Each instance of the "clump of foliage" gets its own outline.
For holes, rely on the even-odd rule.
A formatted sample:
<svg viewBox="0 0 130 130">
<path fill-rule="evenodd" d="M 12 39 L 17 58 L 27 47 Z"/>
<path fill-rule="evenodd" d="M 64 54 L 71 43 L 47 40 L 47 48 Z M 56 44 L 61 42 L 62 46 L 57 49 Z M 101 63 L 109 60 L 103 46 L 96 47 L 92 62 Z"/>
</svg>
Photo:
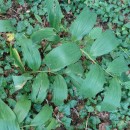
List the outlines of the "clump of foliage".
<svg viewBox="0 0 130 130">
<path fill-rule="evenodd" d="M 4 0 L 0 0 L 0 13 L 6 13 L 6 12 L 12 5 L 12 1 L 11 0 L 7 0 L 6 3 Z"/>
<path fill-rule="evenodd" d="M 67 13 L 71 12 L 75 15 L 77 15 L 80 11 L 82 9 L 86 6 L 85 5 L 94 11 L 98 16 L 99 17 L 98 22 L 98 26 L 102 26 L 104 29 L 109 28 L 115 31 L 116 34 L 118 38 L 122 40 L 123 42 L 122 46 L 127 47 L 130 42 L 129 40 L 129 36 L 130 22 L 129 24 L 130 18 L 129 8 L 130 6 L 130 1 L 128 0 L 118 1 L 120 0 L 110 0 L 106 1 L 98 0 L 97 1 L 93 0 L 75 0 L 77 1 L 72 1 L 68 4 L 67 0 L 66 2 L 65 0 L 61 5 L 63 8 Z M 84 3 L 86 4 L 83 4 Z"/>
<path fill-rule="evenodd" d="M 114 1 L 110 0 L 105 2 L 101 1 L 96 1 L 96 2 L 93 0 L 86 0 L 85 2 L 87 6 L 93 9 L 98 15 L 101 19 L 101 21 L 98 21 L 102 24 L 106 24 L 106 26 L 107 26 L 115 31 L 116 34 L 123 42 L 122 46 L 129 46 L 126 44 L 130 44 L 129 37 L 129 35 L 130 31 L 129 33 L 130 26 L 129 19 L 130 21 L 130 16 L 129 12 L 130 2 L 129 0 L 120 1 L 116 0 Z"/>
<path fill-rule="evenodd" d="M 124 60 L 127 58 L 123 51 L 120 55 L 115 55 L 121 43 L 121 41 L 116 38 L 114 33 L 110 30 L 104 30 L 100 27 L 95 27 L 97 16 L 96 14 L 85 7 L 70 26 L 69 28 L 61 24 L 61 21 L 64 17 L 57 0 L 53 0 L 48 3 L 47 1 L 43 3 L 46 4 L 47 21 L 49 22 L 49 27 L 43 27 L 39 29 L 42 26 L 40 25 L 34 29 L 29 29 L 29 32 L 24 33 L 27 27 L 31 27 L 31 25 L 26 21 L 19 23 L 16 28 L 12 25 L 11 20 L 0 20 L 0 32 L 10 32 L 8 40 L 8 45 L 10 50 L 11 58 L 10 62 L 14 61 L 14 65 L 11 65 L 15 71 L 12 77 L 14 84 L 12 86 L 11 95 L 17 94 L 16 98 L 18 102 L 10 100 L 13 110 L 13 111 L 0 99 L 0 111 L 3 112 L 0 118 L 5 120 L 1 124 L 1 129 L 5 130 L 8 128 L 15 130 L 22 128 L 22 129 L 30 127 L 40 129 L 45 129 L 49 130 L 54 129 L 62 124 L 68 129 L 85 129 L 87 126 L 96 130 L 96 125 L 100 123 L 99 117 L 90 116 L 89 113 L 94 112 L 96 113 L 105 111 L 112 112 L 117 111 L 123 104 L 120 103 L 124 87 L 129 91 L 129 73 L 125 73 L 130 69 L 128 67 L 129 61 Z M 80 118 L 86 120 L 81 126 L 75 126 L 71 124 L 72 119 L 70 118 L 71 110 L 77 105 L 79 100 L 85 100 L 83 109 L 78 110 Z M 34 15 L 34 16 L 41 25 L 42 21 L 42 20 L 39 16 L 39 12 Z M 13 36 L 15 34 L 15 41 L 10 40 Z M 25 28 L 21 29 L 22 25 L 24 22 Z M 4 81 L 2 81 L 1 85 L 4 85 Z M 127 104 L 125 108 L 129 108 Z M 33 9 L 35 9 L 35 3 Z M 63 37 L 60 37 L 61 33 Z M 90 104 L 94 104 L 91 107 Z M 58 113 L 56 110 L 58 107 Z M 4 47 L 3 43 L 1 46 Z M 60 115 L 62 112 L 63 116 Z M 111 117 L 112 120 L 114 117 Z"/>
</svg>

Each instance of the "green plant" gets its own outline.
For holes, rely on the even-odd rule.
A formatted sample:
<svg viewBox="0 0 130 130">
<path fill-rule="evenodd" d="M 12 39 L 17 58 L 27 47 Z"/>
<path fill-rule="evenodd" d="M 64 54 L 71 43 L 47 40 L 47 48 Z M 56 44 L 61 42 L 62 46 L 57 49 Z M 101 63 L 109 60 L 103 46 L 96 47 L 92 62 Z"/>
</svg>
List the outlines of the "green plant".
<svg viewBox="0 0 130 130">
<path fill-rule="evenodd" d="M 69 94 L 73 97 L 72 89 L 77 97 L 83 99 L 87 99 L 97 105 L 93 107 L 86 107 L 88 112 L 99 111 L 115 111 L 120 106 L 121 94 L 121 86 L 127 86 L 129 83 L 129 78 L 125 73 L 128 69 L 128 64 L 125 60 L 125 57 L 122 55 L 111 59 L 109 54 L 114 53 L 114 50 L 116 50 L 120 43 L 111 30 L 107 30 L 103 32 L 101 28 L 99 28 L 99 35 L 95 35 L 98 31 L 94 27 L 96 21 L 97 15 L 86 8 L 83 9 L 81 13 L 71 25 L 68 30 L 67 37 L 60 38 L 59 35 L 61 30 L 61 20 L 63 16 L 59 4 L 57 0 L 53 0 L 51 4 L 47 5 L 47 9 L 52 9 L 52 11 L 47 11 L 48 15 L 48 20 L 51 27 L 47 27 L 36 31 L 29 35 L 16 35 L 16 41 L 13 46 L 10 42 L 10 52 L 11 56 L 14 60 L 14 64 L 18 71 L 17 75 L 13 75 L 13 79 L 15 88 L 14 92 L 23 89 L 27 93 L 23 95 L 21 94 L 19 99 L 14 107 L 14 112 L 6 105 L 0 99 L 0 111 L 5 112 L 0 118 L 2 118 L 5 120 L 1 124 L 1 128 L 5 130 L 9 127 L 11 129 L 20 129 L 19 124 L 24 130 L 24 127 L 37 127 L 39 129 L 48 129 L 46 130 L 55 129 L 62 121 L 65 126 L 70 128 L 71 119 L 66 116 L 70 115 L 69 110 L 75 106 L 75 103 L 70 103 L 63 104 L 65 99 L 67 103 L 67 98 Z M 3 33 L 8 31 L 15 33 L 16 29 L 12 26 L 10 21 L 0 20 L 0 26 Z M 32 105 L 39 104 L 39 106 L 34 107 L 38 114 L 33 116 L 33 120 L 28 118 L 27 124 L 24 126 L 23 121 L 28 114 L 31 106 L 32 101 Z M 61 111 L 64 111 L 65 115 L 61 120 L 58 117 L 53 111 L 52 107 L 56 107 L 54 106 L 58 106 Z M 92 117 L 88 120 L 90 120 L 90 126 L 94 124 L 94 128 L 96 128 L 96 124 L 100 122 L 98 118 Z M 95 103 L 94 102 L 100 94 L 104 101 L 99 100 L 99 102 Z M 52 97 L 52 101 L 50 98 L 45 99 L 49 93 Z M 128 79 L 128 80 L 124 80 L 122 77 L 123 73 Z M 67 107 L 66 111 L 62 109 L 62 105 Z M 45 42 L 45 46 L 41 46 L 41 42 Z M 103 60 L 108 60 L 108 62 L 103 64 Z M 20 45 L 21 51 L 17 51 Z M 11 121 L 8 116 L 12 117 Z M 103 57 L 105 59 L 98 60 Z M 82 62 L 82 57 L 85 59 Z M 3 27 L 1 25 L 5 24 Z M 109 58 L 105 58 L 108 56 Z"/>
<path fill-rule="evenodd" d="M 108 27 L 113 30 L 114 30 L 118 38 L 120 38 L 123 42 L 122 46 L 127 47 L 129 44 L 130 43 L 129 38 L 129 29 L 128 25 L 127 27 L 125 26 L 129 24 L 130 17 L 129 12 L 130 1 L 129 0 L 119 1 L 118 0 L 112 1 L 113 0 L 105 1 L 105 2 L 101 0 L 96 1 L 92 0 L 86 0 L 85 3 L 87 6 L 97 13 L 100 19 L 99 18 L 99 23 L 98 23 L 99 25 L 105 27 L 103 28 L 108 28 Z"/>
<path fill-rule="evenodd" d="M 11 0 L 7 0 L 6 3 L 4 0 L 0 0 L 0 4 L 1 2 L 0 7 L 0 14 L 5 13 L 6 13 L 6 12 L 12 5 L 12 1 Z"/>
</svg>

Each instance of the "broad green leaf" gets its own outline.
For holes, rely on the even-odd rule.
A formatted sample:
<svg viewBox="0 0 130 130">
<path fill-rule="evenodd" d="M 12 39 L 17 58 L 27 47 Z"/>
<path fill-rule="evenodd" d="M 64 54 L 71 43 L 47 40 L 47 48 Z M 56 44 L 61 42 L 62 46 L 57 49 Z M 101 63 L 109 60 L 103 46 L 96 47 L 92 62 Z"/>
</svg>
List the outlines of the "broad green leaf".
<svg viewBox="0 0 130 130">
<path fill-rule="evenodd" d="M 19 123 L 20 123 L 24 120 L 28 113 L 30 109 L 31 105 L 31 101 L 26 98 L 28 97 L 22 97 L 16 104 L 15 109 L 14 107 L 14 111 L 17 117 Z"/>
<path fill-rule="evenodd" d="M 88 8 L 84 8 L 82 12 L 80 14 L 72 24 L 70 28 L 70 32 L 72 35 L 73 39 L 80 40 L 87 34 L 88 34 L 93 27 L 96 22 L 97 15 L 89 10 Z"/>
<path fill-rule="evenodd" d="M 60 6 L 58 0 L 50 0 L 48 3 L 48 0 L 46 0 L 47 11 L 49 19 L 50 26 L 56 29 L 57 30 L 59 30 L 60 25 L 61 21 L 62 17 L 63 19 L 63 14 L 62 14 Z"/>
<path fill-rule="evenodd" d="M 77 62 L 77 63 L 69 65 L 65 71 L 67 73 L 71 73 L 82 76 L 83 74 L 84 68 L 83 70 L 82 62 Z"/>
<path fill-rule="evenodd" d="M 42 109 L 36 116 L 32 121 L 31 124 L 34 126 L 39 126 L 44 125 L 50 118 L 51 120 L 53 110 L 52 107 L 51 107 L 47 105 L 45 105 Z"/>
<path fill-rule="evenodd" d="M 53 28 L 45 28 L 40 30 L 39 30 L 35 32 L 31 35 L 31 38 L 34 43 L 39 43 L 43 40 L 54 41 L 59 41 L 60 37 L 59 39 L 59 36 L 55 33 Z"/>
<path fill-rule="evenodd" d="M 32 77 L 31 76 L 27 74 L 24 74 L 20 76 L 12 76 L 15 88 L 16 91 L 23 88 L 24 84 L 25 85 L 28 79 L 29 81 Z"/>
<path fill-rule="evenodd" d="M 109 64 L 107 70 L 109 72 L 117 75 L 121 75 L 122 73 L 127 71 L 129 69 L 125 60 L 123 57 L 119 57 L 115 59 L 110 63 Z"/>
<path fill-rule="evenodd" d="M 60 70 L 60 69 L 64 68 L 64 67 L 74 63 L 80 59 L 81 55 L 80 48 L 74 43 L 67 43 L 63 44 L 54 49 L 46 55 L 44 61 L 51 70 L 56 71 Z"/>
<path fill-rule="evenodd" d="M 16 117 L 14 113 L 9 107 L 10 106 L 7 106 L 0 98 L 0 130 L 20 130 L 18 122 Z"/>
<path fill-rule="evenodd" d="M 80 95 L 84 97 L 85 98 L 91 98 L 96 96 L 96 94 L 97 94 L 103 90 L 103 86 L 105 82 L 105 77 L 104 72 L 100 66 L 96 65 L 92 65 L 89 72 L 86 74 L 86 78 L 84 79 L 80 78 L 80 77 L 75 75 L 71 73 L 67 73 L 67 75 L 69 75 L 72 79 L 72 81 L 75 86 L 76 87 L 79 94 Z"/>
<path fill-rule="evenodd" d="M 63 102 L 66 98 L 67 100 L 68 92 L 67 85 L 65 80 L 61 75 L 57 75 L 55 78 L 55 80 L 53 86 L 53 101 L 56 105 L 60 105 L 64 103 Z"/>
<path fill-rule="evenodd" d="M 94 28 L 90 31 L 89 35 L 92 39 L 96 39 L 100 36 L 102 32 L 102 28 L 100 27 L 96 27 Z"/>
<path fill-rule="evenodd" d="M 72 85 L 76 88 L 75 91 L 78 96 L 81 96 L 81 94 L 79 90 L 80 90 L 81 85 L 84 81 L 85 80 L 81 78 L 81 77 L 74 74 L 70 72 L 65 73 L 71 78 Z"/>
<path fill-rule="evenodd" d="M 108 30 L 104 32 L 100 35 L 101 36 L 97 38 L 97 39 L 93 44 L 90 50 L 91 54 L 96 57 L 99 56 L 106 54 L 110 52 L 116 48 L 119 44 L 119 42 L 117 38 L 116 38 L 114 34 L 111 30 Z"/>
<path fill-rule="evenodd" d="M 26 71 L 25 70 L 24 66 L 18 53 L 16 49 L 11 47 L 10 50 L 11 56 L 14 58 L 15 64 L 19 66 L 22 72 Z"/>
<path fill-rule="evenodd" d="M 114 78 L 110 81 L 110 85 L 108 89 L 105 94 L 103 102 L 101 104 L 101 110 L 104 111 L 113 111 L 117 109 L 117 107 L 120 107 L 121 93 L 121 87 L 118 80 Z"/>
<path fill-rule="evenodd" d="M 11 20 L 0 20 L 0 32 L 14 32 L 14 27 L 11 22 Z"/>
<path fill-rule="evenodd" d="M 95 97 L 96 95 L 97 94 L 101 91 L 103 90 L 103 86 L 105 82 L 105 76 L 103 71 L 101 67 L 97 65 L 93 65 L 90 69 L 90 70 L 87 74 L 85 79 L 84 80 L 81 84 L 81 87 L 79 89 L 80 94 L 84 97 L 87 98 Z"/>
<path fill-rule="evenodd" d="M 71 77 L 72 82 L 77 86 L 77 88 L 80 88 L 81 84 L 81 83 L 85 80 L 71 71 L 65 71 L 65 75 L 66 74 Z M 78 85 L 76 85 L 76 84 L 77 84 Z M 79 86 L 79 87 L 78 87 L 78 86 Z"/>
<path fill-rule="evenodd" d="M 21 45 L 21 49 L 23 54 L 24 59 L 27 63 L 30 68 L 35 71 L 38 70 L 41 64 L 41 58 L 40 54 L 38 50 L 38 46 L 37 48 L 36 44 L 33 44 L 32 40 L 26 38 L 22 38 L 24 39 L 19 40 L 19 44 Z"/>
<path fill-rule="evenodd" d="M 54 129 L 52 130 L 56 129 L 57 123 L 56 119 L 54 118 L 52 118 L 49 123 L 49 124 L 46 128 L 45 130 L 51 130 Z"/>
<path fill-rule="evenodd" d="M 46 97 L 47 93 L 47 89 L 49 88 L 49 82 L 48 77 L 46 73 L 41 72 L 41 73 L 38 74 L 34 80 L 32 87 L 32 91 L 31 96 L 32 101 L 36 103 L 42 103 Z"/>
</svg>

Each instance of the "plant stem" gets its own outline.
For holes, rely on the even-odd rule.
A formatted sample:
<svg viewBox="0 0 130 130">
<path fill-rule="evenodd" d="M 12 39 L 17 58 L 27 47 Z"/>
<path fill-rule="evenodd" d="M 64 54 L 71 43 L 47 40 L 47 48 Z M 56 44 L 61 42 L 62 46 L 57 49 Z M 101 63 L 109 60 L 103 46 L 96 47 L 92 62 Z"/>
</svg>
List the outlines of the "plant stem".
<svg viewBox="0 0 130 130">
<path fill-rule="evenodd" d="M 47 70 L 45 71 L 34 71 L 28 72 L 26 73 L 32 74 L 44 72 L 44 73 L 48 73 L 57 74 L 54 72 L 52 72 L 56 70 L 49 71 L 51 70 Z"/>
<path fill-rule="evenodd" d="M 32 124 L 29 125 L 26 125 L 21 127 L 22 129 L 26 127 L 36 126 Z"/>
<path fill-rule="evenodd" d="M 119 48 L 122 50 L 130 59 L 130 57 L 125 50 L 121 47 Z"/>
<path fill-rule="evenodd" d="M 72 1 L 68 0 L 68 4 L 72 3 L 70 2 Z"/>
<path fill-rule="evenodd" d="M 106 69 L 102 68 L 106 73 L 112 77 L 116 77 L 115 76 L 108 72 Z"/>
<path fill-rule="evenodd" d="M 94 60 L 87 52 L 86 52 L 82 49 L 80 49 L 82 52 L 83 53 L 95 64 L 100 65 L 95 61 Z M 103 69 L 106 73 L 112 77 L 116 77 L 114 75 L 110 74 L 107 70 L 103 68 Z"/>
<path fill-rule="evenodd" d="M 94 63 L 96 64 L 98 63 L 94 61 L 89 54 L 82 49 L 80 49 L 82 52 L 83 53 Z"/>
<path fill-rule="evenodd" d="M 85 130 L 87 130 L 88 122 L 90 115 L 90 114 L 89 112 L 86 122 L 86 126 Z"/>
</svg>

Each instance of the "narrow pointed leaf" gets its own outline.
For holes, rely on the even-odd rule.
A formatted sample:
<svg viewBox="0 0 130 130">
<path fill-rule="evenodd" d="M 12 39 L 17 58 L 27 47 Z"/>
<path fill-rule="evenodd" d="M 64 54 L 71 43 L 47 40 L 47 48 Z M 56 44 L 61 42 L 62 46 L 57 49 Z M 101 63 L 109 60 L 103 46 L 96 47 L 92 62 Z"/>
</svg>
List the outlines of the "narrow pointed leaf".
<svg viewBox="0 0 130 130">
<path fill-rule="evenodd" d="M 84 97 L 87 98 L 95 97 L 96 95 L 97 94 L 101 91 L 103 90 L 103 86 L 105 82 L 105 78 L 104 78 L 105 76 L 103 71 L 101 67 L 97 65 L 93 65 L 90 70 L 86 76 L 86 77 L 82 83 L 81 82 L 81 87 L 79 89 L 80 94 Z"/>
<path fill-rule="evenodd" d="M 10 106 L 7 106 L 0 98 L 0 130 L 20 130 L 17 119 L 14 113 L 9 107 Z"/>
<path fill-rule="evenodd" d="M 53 110 L 52 107 L 51 107 L 47 105 L 45 105 L 42 109 L 36 116 L 32 121 L 31 124 L 34 126 L 39 126 L 44 125 L 50 118 L 51 120 Z"/>
<path fill-rule="evenodd" d="M 110 85 L 107 91 L 106 91 L 104 99 L 102 103 L 101 104 L 101 110 L 104 111 L 113 111 L 117 109 L 117 107 L 120 107 L 121 95 L 121 87 L 118 80 L 114 78 L 113 78 L 110 83 Z"/>
<path fill-rule="evenodd" d="M 23 73 L 25 70 L 24 66 L 18 53 L 16 49 L 11 47 L 10 50 L 11 55 L 14 59 L 15 60 L 15 64 L 19 66 L 17 67 L 21 67 L 20 68 Z"/>
<path fill-rule="evenodd" d="M 27 63 L 30 68 L 35 71 L 38 70 L 41 64 L 41 57 L 37 47 L 36 44 L 33 43 L 32 40 L 26 38 L 22 38 L 24 39 L 19 40 L 19 43 L 21 46 L 22 51 L 24 59 Z"/>
<path fill-rule="evenodd" d="M 60 105 L 64 103 L 63 102 L 66 98 L 67 100 L 68 92 L 67 85 L 64 79 L 61 75 L 57 75 L 55 78 L 55 80 L 53 86 L 53 101 L 56 105 Z"/>
<path fill-rule="evenodd" d="M 27 74 L 24 74 L 20 76 L 12 76 L 15 88 L 16 91 L 23 88 L 24 84 L 25 85 L 27 81 L 28 80 L 32 78 L 31 76 Z"/>
<path fill-rule="evenodd" d="M 15 30 L 13 25 L 12 24 L 10 20 L 0 20 L 0 32 L 14 32 L 14 30 Z"/>
<path fill-rule="evenodd" d="M 51 70 L 56 71 L 60 70 L 60 69 L 64 68 L 64 67 L 74 63 L 80 59 L 81 55 L 80 48 L 74 43 L 64 43 L 66 44 L 61 44 L 63 45 L 59 46 L 51 51 L 51 52 L 46 55 L 44 61 Z"/>
<path fill-rule="evenodd" d="M 40 16 L 36 14 L 34 14 L 35 17 L 38 22 L 42 24 L 42 20 Z"/>
<path fill-rule="evenodd" d="M 108 65 L 107 71 L 111 73 L 118 75 L 117 76 L 122 74 L 122 73 L 127 71 L 129 69 L 125 60 L 123 57 L 119 57 L 115 59 Z"/>
<path fill-rule="evenodd" d="M 28 113 L 30 109 L 31 105 L 31 101 L 26 98 L 28 97 L 22 97 L 16 104 L 15 109 L 14 107 L 14 111 L 18 119 L 19 124 L 20 123 L 24 120 Z"/>
<path fill-rule="evenodd" d="M 97 15 L 89 10 L 88 8 L 84 8 L 82 12 L 81 13 L 72 24 L 70 28 L 70 32 L 72 35 L 73 39 L 80 40 L 87 34 L 88 34 L 93 27 L 96 22 Z"/>
<path fill-rule="evenodd" d="M 93 44 L 90 50 L 91 54 L 96 57 L 99 56 L 106 54 L 110 52 L 116 48 L 119 44 L 119 42 L 117 38 L 116 38 L 114 34 L 111 30 L 106 30 L 108 31 L 103 32 L 97 39 Z"/>
<path fill-rule="evenodd" d="M 55 33 L 53 28 L 45 28 L 40 30 L 39 30 L 35 32 L 31 35 L 31 38 L 34 43 L 39 43 L 43 40 L 54 41 L 59 41 L 60 37 L 59 39 L 59 36 Z"/>
<path fill-rule="evenodd" d="M 48 0 L 46 0 L 47 11 L 49 19 L 50 26 L 56 29 L 57 30 L 59 30 L 60 25 L 61 21 L 62 17 L 63 19 L 63 14 L 62 14 L 60 6 L 58 0 L 50 0 L 48 3 Z"/>
<path fill-rule="evenodd" d="M 39 73 L 36 77 L 33 83 L 32 88 L 31 98 L 33 102 L 38 103 L 42 103 L 46 97 L 47 93 L 47 89 L 49 88 L 49 82 L 47 74 L 42 72 L 43 73 Z"/>
</svg>

